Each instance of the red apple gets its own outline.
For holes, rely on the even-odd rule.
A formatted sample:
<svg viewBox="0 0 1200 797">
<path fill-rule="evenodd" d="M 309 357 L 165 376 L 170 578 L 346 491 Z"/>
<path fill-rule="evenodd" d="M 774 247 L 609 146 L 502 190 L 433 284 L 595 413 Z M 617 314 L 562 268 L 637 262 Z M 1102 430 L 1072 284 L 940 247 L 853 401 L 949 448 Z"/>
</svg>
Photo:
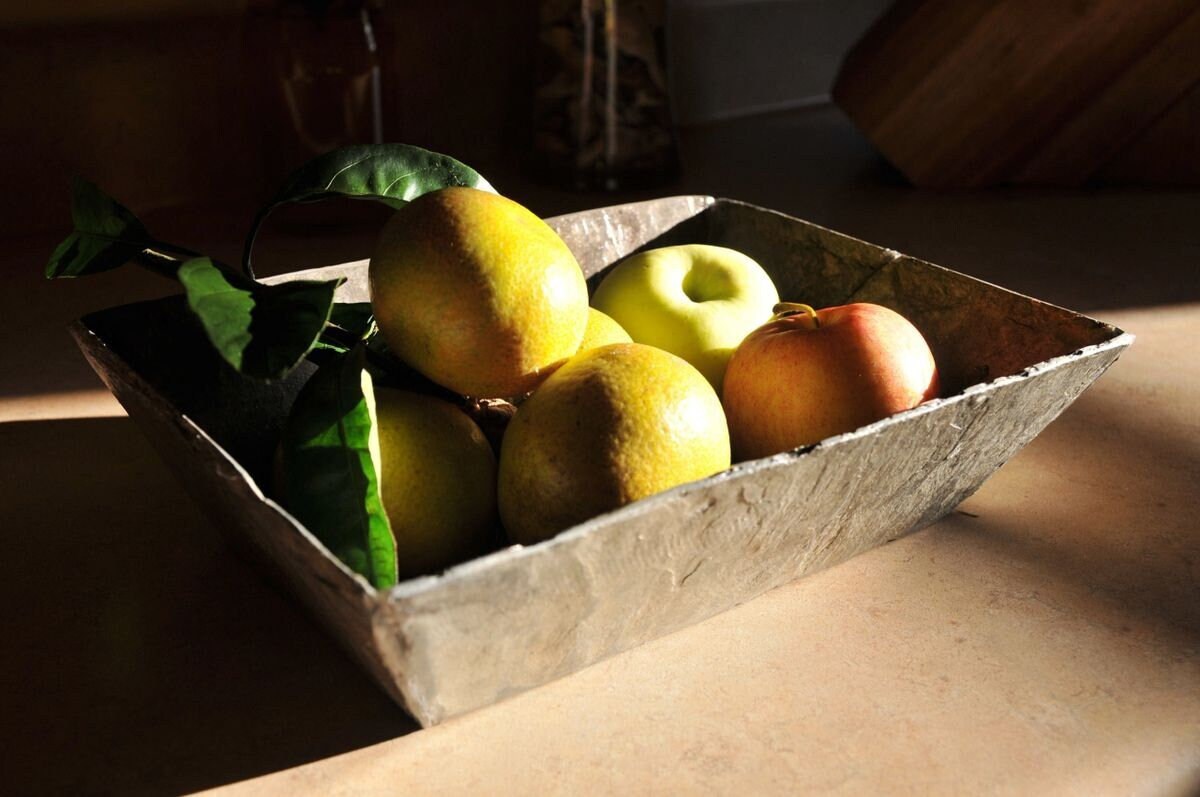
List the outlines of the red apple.
<svg viewBox="0 0 1200 797">
<path fill-rule="evenodd" d="M 783 303 L 775 307 L 775 317 L 749 334 L 734 352 L 726 372 L 722 397 L 728 421 L 735 461 L 763 457 L 819 441 L 830 436 L 847 432 L 910 408 L 938 395 L 939 385 L 933 354 L 919 331 L 899 313 L 877 304 L 855 303 L 815 311 L 806 305 Z"/>
</svg>

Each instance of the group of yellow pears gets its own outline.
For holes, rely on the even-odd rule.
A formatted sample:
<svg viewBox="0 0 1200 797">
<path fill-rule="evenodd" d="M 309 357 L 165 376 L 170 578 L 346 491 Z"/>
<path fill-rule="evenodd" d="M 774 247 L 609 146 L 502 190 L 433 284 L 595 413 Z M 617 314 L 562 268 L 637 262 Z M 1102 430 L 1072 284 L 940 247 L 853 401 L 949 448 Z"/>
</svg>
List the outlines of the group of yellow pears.
<svg viewBox="0 0 1200 797">
<path fill-rule="evenodd" d="M 435 572 L 472 557 L 493 537 L 497 518 L 511 541 L 530 545 L 632 501 L 723 471 L 731 465 L 731 437 L 720 395 L 726 365 L 744 337 L 770 320 L 779 297 L 769 277 L 754 261 L 730 249 L 693 245 L 647 251 L 621 262 L 601 283 L 590 307 L 585 277 L 569 248 L 547 224 L 517 202 L 474 188 L 449 188 L 423 195 L 398 211 L 383 228 L 368 269 L 372 309 L 384 341 L 400 359 L 440 386 L 469 398 L 508 398 L 518 406 L 501 439 L 498 458 L 480 428 L 458 407 L 430 396 L 367 384 L 368 400 L 375 408 L 381 497 L 395 536 L 401 578 Z"/>
<path fill-rule="evenodd" d="M 434 382 L 466 397 L 515 399 L 518 407 L 503 436 L 498 459 L 481 430 L 460 409 L 438 399 L 383 387 L 374 388 L 382 499 L 395 535 L 402 576 L 433 572 L 469 557 L 490 534 L 498 516 L 511 541 L 531 545 L 602 512 L 730 467 L 729 435 L 719 397 L 707 379 L 687 361 L 655 346 L 635 343 L 619 323 L 590 305 L 585 277 L 569 248 L 545 222 L 513 200 L 474 188 L 449 188 L 423 195 L 396 213 L 383 228 L 368 268 L 372 306 L 382 336 L 394 354 Z"/>
</svg>

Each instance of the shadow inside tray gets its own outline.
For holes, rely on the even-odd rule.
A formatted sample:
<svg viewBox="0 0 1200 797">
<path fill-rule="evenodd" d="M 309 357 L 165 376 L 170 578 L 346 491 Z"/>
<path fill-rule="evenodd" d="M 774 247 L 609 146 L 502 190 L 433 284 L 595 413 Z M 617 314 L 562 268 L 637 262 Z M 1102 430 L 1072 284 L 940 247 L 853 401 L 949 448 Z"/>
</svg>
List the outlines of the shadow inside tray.
<svg viewBox="0 0 1200 797">
<path fill-rule="evenodd" d="M 277 592 L 226 546 L 127 417 L 2 423 L 0 432 L 0 520 L 6 552 L 0 560 L 0 595 L 6 639 L 0 650 L 0 670 L 7 685 L 0 742 L 6 752 L 8 788 L 15 793 L 180 793 L 240 780 L 345 752 L 408 733 L 418 727 L 288 597 Z"/>
</svg>

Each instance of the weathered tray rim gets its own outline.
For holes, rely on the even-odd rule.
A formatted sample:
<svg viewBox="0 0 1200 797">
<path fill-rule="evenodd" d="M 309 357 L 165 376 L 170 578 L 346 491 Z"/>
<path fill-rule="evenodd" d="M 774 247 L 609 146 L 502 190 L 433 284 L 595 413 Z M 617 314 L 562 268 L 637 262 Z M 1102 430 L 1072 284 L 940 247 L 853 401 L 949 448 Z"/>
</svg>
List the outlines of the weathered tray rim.
<svg viewBox="0 0 1200 797">
<path fill-rule="evenodd" d="M 171 409 L 189 431 L 209 444 L 250 487 L 254 497 L 282 516 L 295 532 L 332 564 L 361 592 L 362 597 L 380 604 L 405 600 L 474 574 L 509 559 L 535 555 L 544 549 L 569 543 L 600 527 L 650 511 L 672 498 L 743 474 L 787 465 L 814 452 L 829 449 L 872 434 L 891 425 L 900 424 L 942 407 L 993 391 L 999 386 L 1063 366 L 1075 359 L 1129 346 L 1136 336 L 1103 321 L 972 276 L 855 237 L 785 213 L 739 200 L 692 193 L 613 206 L 628 207 L 670 199 L 697 202 L 697 215 L 719 203 L 729 203 L 800 222 L 832 235 L 878 248 L 897 259 L 902 258 L 1049 307 L 1092 322 L 1111 333 L 1108 339 L 1028 366 L 1020 372 L 969 385 L 953 395 L 933 399 L 917 407 L 820 442 L 764 458 L 736 463 L 729 469 L 701 480 L 690 482 L 582 522 L 545 541 L 530 545 L 513 544 L 451 567 L 442 572 L 411 578 L 380 591 L 331 553 L 312 532 L 281 505 L 265 493 L 250 473 L 198 424 L 172 404 L 137 373 L 86 323 L 90 313 L 73 322 L 68 329 L 82 347 L 86 335 L 89 347 L 103 349 L 109 357 L 126 364 L 127 373 L 139 382 L 143 392 L 161 407 Z M 317 278 L 323 279 L 367 267 L 368 258 L 261 278 L 267 284 Z"/>
</svg>

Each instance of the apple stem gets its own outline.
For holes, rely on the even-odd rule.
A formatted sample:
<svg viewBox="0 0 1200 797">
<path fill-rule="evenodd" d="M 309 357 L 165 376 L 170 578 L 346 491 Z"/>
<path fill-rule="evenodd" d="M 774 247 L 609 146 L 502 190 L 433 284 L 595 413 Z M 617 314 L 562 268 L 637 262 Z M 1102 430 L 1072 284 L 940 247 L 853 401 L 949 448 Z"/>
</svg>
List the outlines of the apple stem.
<svg viewBox="0 0 1200 797">
<path fill-rule="evenodd" d="M 807 304 L 790 302 L 781 302 L 774 305 L 772 311 L 777 319 L 799 314 L 807 314 L 811 319 L 815 328 L 820 328 L 820 322 L 816 310 Z"/>
</svg>

